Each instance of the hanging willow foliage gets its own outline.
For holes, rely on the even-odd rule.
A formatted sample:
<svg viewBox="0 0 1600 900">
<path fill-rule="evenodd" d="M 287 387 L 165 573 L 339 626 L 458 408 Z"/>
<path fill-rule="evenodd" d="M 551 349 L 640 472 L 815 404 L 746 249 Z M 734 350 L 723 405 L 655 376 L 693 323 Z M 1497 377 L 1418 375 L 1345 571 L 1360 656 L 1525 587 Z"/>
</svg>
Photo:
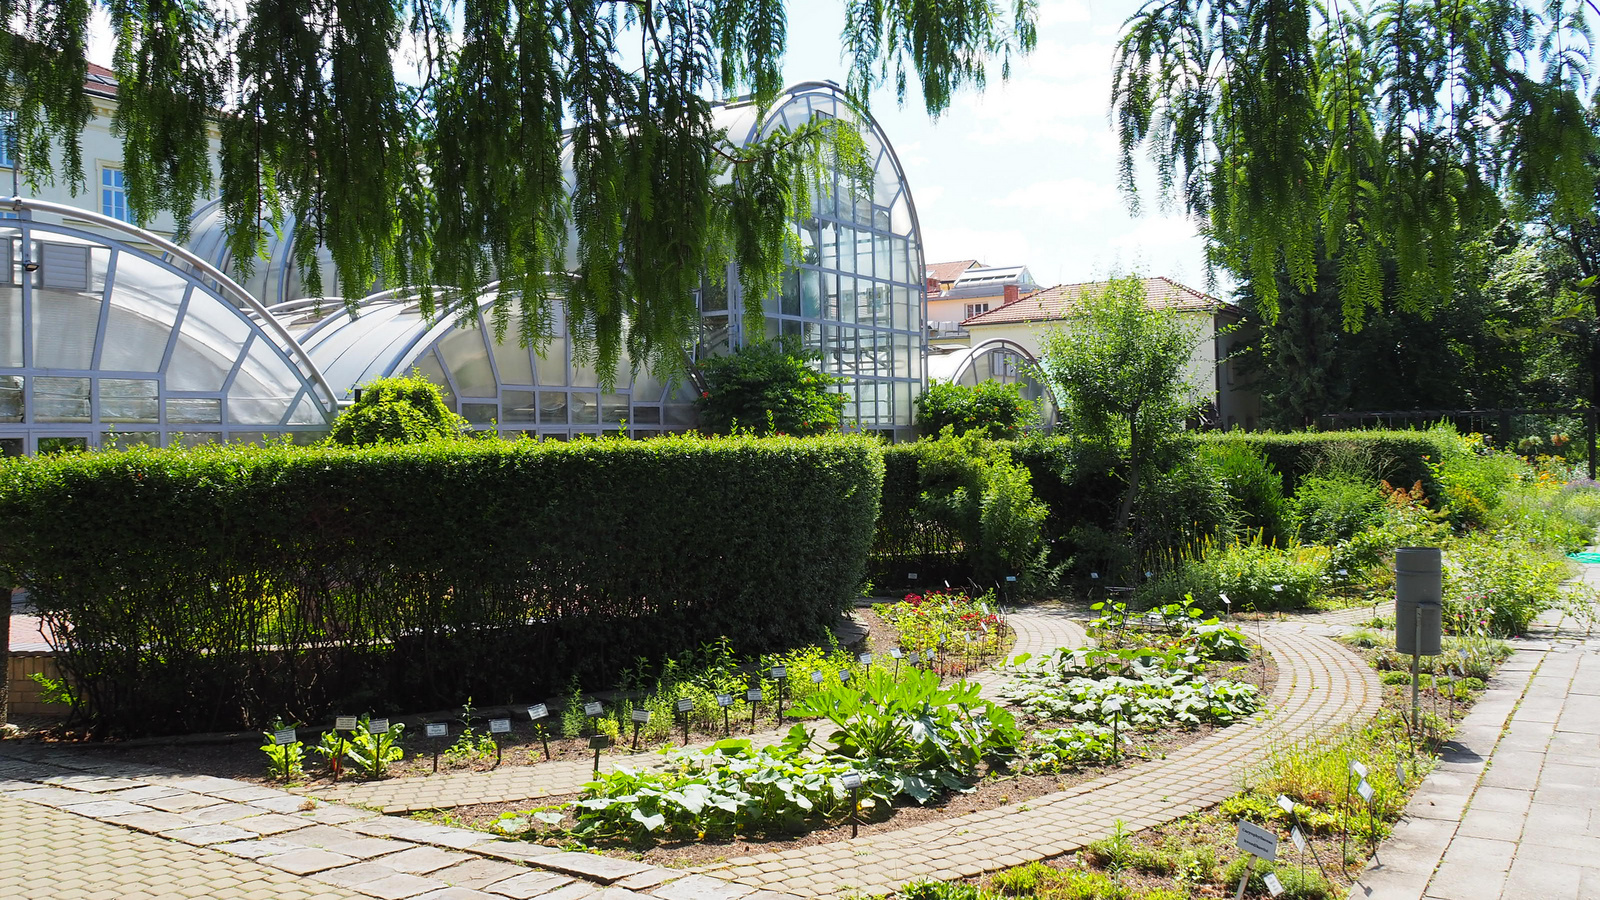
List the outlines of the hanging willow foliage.
<svg viewBox="0 0 1600 900">
<path fill-rule="evenodd" d="M 1495 211 L 1506 189 L 1549 206 L 1570 222 L 1593 218 L 1595 140 L 1584 96 L 1589 77 L 1590 41 L 1582 0 L 1549 0 L 1534 7 L 1515 0 L 1381 0 L 1367 7 L 1353 0 L 1153 0 L 1128 21 L 1117 48 L 1111 103 L 1121 147 L 1121 188 L 1137 210 L 1136 153 L 1143 147 L 1154 165 L 1163 202 L 1179 198 L 1186 212 L 1203 219 L 1213 262 L 1250 281 L 1265 314 L 1276 315 L 1280 272 L 1300 290 L 1314 290 L 1319 252 L 1337 261 L 1345 328 L 1359 329 L 1367 310 L 1382 304 L 1389 265 L 1398 307 L 1424 313 L 1449 292 L 1461 227 Z"/>
<path fill-rule="evenodd" d="M 566 299 L 576 349 L 603 373 L 613 373 L 624 350 L 634 360 L 673 361 L 691 339 L 701 278 L 738 262 L 745 298 L 756 302 L 772 290 L 794 245 L 791 222 L 810 210 L 818 165 L 839 164 L 866 190 L 872 171 L 858 126 L 823 120 L 773 130 L 750 144 L 734 147 L 714 125 L 712 99 L 747 92 L 763 114 L 779 96 L 788 15 L 782 0 L 252 0 L 236 22 L 217 0 L 0 0 L 9 39 L 0 44 L 0 110 L 16 114 L 21 165 L 34 180 L 52 177 L 51 147 L 65 147 L 60 172 L 76 186 L 84 183 L 76 138 L 92 112 L 82 89 L 91 2 L 105 4 L 117 33 L 118 130 L 124 142 L 130 208 L 141 223 L 168 209 L 181 220 L 213 189 L 207 130 L 221 130 L 220 192 L 235 259 L 247 268 L 273 231 L 294 224 L 293 256 L 315 291 L 320 291 L 319 248 L 331 255 L 344 297 L 360 298 L 376 284 L 452 287 L 422 295 L 430 315 L 473 303 L 486 283 L 500 281 L 495 326 L 507 328 L 511 304 L 520 302 L 523 341 L 537 341 L 554 327 L 549 300 L 556 291 Z M 1012 0 L 1008 13 L 988 0 L 848 0 L 844 44 L 854 58 L 850 85 L 856 102 L 892 77 L 902 97 L 914 72 L 931 113 L 941 112 L 962 85 L 983 86 L 986 62 L 1028 52 L 1035 46 L 1034 0 Z M 416 60 L 420 86 L 396 78 L 396 54 Z"/>
</svg>

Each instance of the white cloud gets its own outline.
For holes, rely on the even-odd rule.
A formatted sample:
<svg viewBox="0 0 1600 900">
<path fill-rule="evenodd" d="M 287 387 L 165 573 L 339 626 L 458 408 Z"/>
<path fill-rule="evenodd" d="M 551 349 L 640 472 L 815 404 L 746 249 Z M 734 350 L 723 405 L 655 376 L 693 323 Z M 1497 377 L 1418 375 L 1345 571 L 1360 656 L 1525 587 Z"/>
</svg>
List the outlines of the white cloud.
<svg viewBox="0 0 1600 900">
<path fill-rule="evenodd" d="M 1076 177 L 1039 181 L 1014 190 L 993 202 L 994 206 L 1046 213 L 1050 218 L 1079 223 L 1102 217 L 1106 212 L 1118 209 L 1121 202 L 1113 183 L 1106 179 L 1093 180 Z"/>
</svg>

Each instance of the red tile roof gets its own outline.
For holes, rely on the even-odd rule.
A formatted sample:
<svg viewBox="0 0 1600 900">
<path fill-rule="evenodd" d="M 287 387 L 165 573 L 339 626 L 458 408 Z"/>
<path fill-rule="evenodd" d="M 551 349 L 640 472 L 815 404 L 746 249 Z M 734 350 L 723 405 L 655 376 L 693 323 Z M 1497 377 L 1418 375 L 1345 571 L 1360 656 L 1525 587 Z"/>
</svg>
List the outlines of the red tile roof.
<svg viewBox="0 0 1600 900">
<path fill-rule="evenodd" d="M 84 87 L 87 92 L 106 97 L 115 98 L 117 91 L 117 82 L 114 72 L 109 68 L 90 62 L 87 66 L 87 77 Z"/>
<path fill-rule="evenodd" d="M 1017 301 L 964 320 L 963 325 L 988 325 L 1062 320 L 1066 318 L 1070 307 L 1087 294 L 1104 287 L 1107 282 L 1091 282 L 1050 287 L 1024 295 Z M 1233 310 L 1227 303 L 1164 277 L 1143 279 L 1147 304 L 1153 307 L 1186 310 Z"/>
<path fill-rule="evenodd" d="M 948 262 L 934 263 L 926 265 L 926 277 L 934 279 L 942 283 L 955 281 L 962 273 L 968 269 L 982 266 L 976 260 L 971 259 Z"/>
</svg>

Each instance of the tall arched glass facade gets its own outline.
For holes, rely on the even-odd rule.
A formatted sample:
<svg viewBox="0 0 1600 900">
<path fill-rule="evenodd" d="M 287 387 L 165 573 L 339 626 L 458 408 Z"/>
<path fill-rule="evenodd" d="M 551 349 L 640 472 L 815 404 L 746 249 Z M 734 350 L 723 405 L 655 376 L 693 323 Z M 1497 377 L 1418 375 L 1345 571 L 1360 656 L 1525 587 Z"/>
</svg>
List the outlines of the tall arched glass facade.
<svg viewBox="0 0 1600 900">
<path fill-rule="evenodd" d="M 308 440 L 324 434 L 336 410 L 335 398 L 303 350 L 263 308 L 224 277 L 206 277 L 203 261 L 188 258 L 182 267 L 124 240 L 68 225 L 33 220 L 34 210 L 88 220 L 142 243 L 165 243 L 155 236 L 76 209 L 21 200 L 19 218 L 0 220 L 0 453 L 7 455 L 54 450 L 135 444 L 178 445 L 231 440 L 258 440 L 269 434 L 291 433 Z M 170 257 L 185 252 L 165 244 Z"/>
<path fill-rule="evenodd" d="M 912 405 L 923 384 L 925 358 L 925 292 L 922 248 L 914 204 L 901 166 L 882 130 L 869 117 L 861 125 L 875 173 L 869 197 L 858 201 L 836 171 L 816 188 L 815 214 L 796 223 L 803 255 L 784 279 L 779 295 L 763 302 L 766 336 L 791 335 L 801 338 L 805 346 L 821 352 L 823 371 L 848 378 L 843 419 L 846 429 L 910 434 Z M 746 142 L 781 126 L 794 127 L 814 118 L 854 118 L 840 88 L 829 83 L 806 83 L 791 89 L 763 122 L 757 122 L 754 106 L 736 104 L 721 111 L 731 140 Z M 700 353 L 717 353 L 742 342 L 744 332 L 735 268 L 729 270 L 732 297 L 707 289 L 701 301 L 704 330 Z"/>
</svg>

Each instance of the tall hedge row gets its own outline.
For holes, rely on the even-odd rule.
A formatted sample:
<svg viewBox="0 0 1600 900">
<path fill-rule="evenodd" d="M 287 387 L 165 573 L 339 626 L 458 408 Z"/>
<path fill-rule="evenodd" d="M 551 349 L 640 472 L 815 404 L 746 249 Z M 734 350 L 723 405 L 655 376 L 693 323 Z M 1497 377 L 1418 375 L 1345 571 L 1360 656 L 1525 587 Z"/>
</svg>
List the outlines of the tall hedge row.
<svg viewBox="0 0 1600 900">
<path fill-rule="evenodd" d="M 101 726 L 130 734 L 256 726 L 279 714 L 312 720 L 338 711 L 387 711 L 549 696 L 577 678 L 607 678 L 639 656 L 659 656 L 726 635 L 740 651 L 753 652 L 816 636 L 857 594 L 877 520 L 883 465 L 880 448 L 863 438 L 765 439 L 745 438 L 560 443 L 454 443 L 357 449 L 304 448 L 153 450 L 33 458 L 0 463 L 0 578 L 26 587 L 56 635 L 62 666 L 78 686 L 85 711 Z"/>
<path fill-rule="evenodd" d="M 1307 432 L 1282 434 L 1240 432 L 1210 433 L 1197 436 L 1198 441 L 1210 443 L 1234 443 L 1250 447 L 1264 456 L 1284 478 L 1285 493 L 1293 493 L 1303 477 L 1316 471 L 1342 467 L 1362 469 L 1367 477 L 1387 480 L 1397 487 L 1410 487 L 1420 481 L 1430 497 L 1437 497 L 1439 487 L 1428 464 L 1456 452 L 1452 437 L 1444 433 L 1404 430 L 1373 430 L 1367 431 Z"/>
</svg>

